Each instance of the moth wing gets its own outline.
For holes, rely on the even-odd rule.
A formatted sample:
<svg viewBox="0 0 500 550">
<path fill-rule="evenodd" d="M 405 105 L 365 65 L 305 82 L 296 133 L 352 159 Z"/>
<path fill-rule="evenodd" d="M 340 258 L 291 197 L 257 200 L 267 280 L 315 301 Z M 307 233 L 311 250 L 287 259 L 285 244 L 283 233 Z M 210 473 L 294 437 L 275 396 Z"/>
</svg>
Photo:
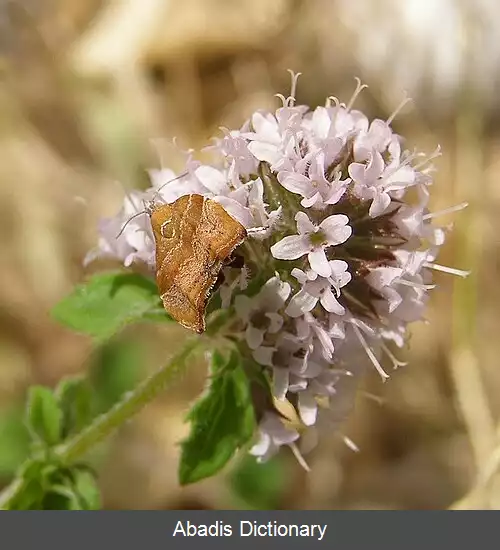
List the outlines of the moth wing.
<svg viewBox="0 0 500 550">
<path fill-rule="evenodd" d="M 207 299 L 221 269 L 223 262 L 246 237 L 246 231 L 242 225 L 231 217 L 220 204 L 209 199 L 205 199 L 200 195 L 189 195 L 181 198 L 169 205 L 163 205 L 152 213 L 152 223 L 156 243 L 157 283 L 164 306 L 168 313 L 181 324 L 197 332 L 203 332 L 205 328 L 204 318 Z"/>
<path fill-rule="evenodd" d="M 204 227 L 210 227 L 211 229 L 205 240 L 214 258 L 222 262 L 226 260 L 231 254 L 235 248 L 243 242 L 247 235 L 244 226 L 228 214 L 226 210 L 217 202 L 209 199 L 205 200 L 204 216 L 205 222 Z"/>
</svg>

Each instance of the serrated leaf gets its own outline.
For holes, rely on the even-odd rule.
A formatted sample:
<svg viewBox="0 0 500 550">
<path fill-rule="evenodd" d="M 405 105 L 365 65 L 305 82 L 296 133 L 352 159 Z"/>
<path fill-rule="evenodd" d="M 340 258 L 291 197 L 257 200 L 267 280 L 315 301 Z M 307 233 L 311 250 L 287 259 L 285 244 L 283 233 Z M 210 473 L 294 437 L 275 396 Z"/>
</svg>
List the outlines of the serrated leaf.
<svg viewBox="0 0 500 550">
<path fill-rule="evenodd" d="M 63 415 L 62 428 L 62 439 L 66 438 L 70 435 L 77 433 L 92 419 L 93 399 L 91 387 L 86 378 L 80 377 L 65 378 L 61 381 L 56 389 L 56 397 Z"/>
<path fill-rule="evenodd" d="M 212 357 L 210 382 L 205 393 L 192 408 L 187 417 L 191 424 L 190 435 L 181 443 L 182 449 L 179 470 L 179 480 L 182 485 L 195 482 L 213 475 L 222 469 L 238 449 L 248 441 L 254 432 L 255 421 L 248 381 L 242 367 L 239 354 L 233 350 L 227 360 L 219 352 L 215 352 Z"/>
<path fill-rule="evenodd" d="M 29 390 L 27 405 L 26 418 L 28 428 L 33 437 L 37 440 L 51 446 L 56 445 L 61 440 L 62 422 L 62 412 L 52 391 L 46 387 L 40 386 L 32 386 Z"/>
<path fill-rule="evenodd" d="M 157 288 L 154 281 L 138 274 L 124 273 L 106 273 L 93 276 L 87 283 L 77 286 L 71 294 L 61 300 L 52 310 L 52 314 L 55 319 L 66 326 L 76 331 L 88 334 L 97 340 L 105 340 L 121 330 L 125 326 L 149 317 L 159 310 L 160 304 Z M 161 319 L 166 320 L 165 315 Z"/>
</svg>

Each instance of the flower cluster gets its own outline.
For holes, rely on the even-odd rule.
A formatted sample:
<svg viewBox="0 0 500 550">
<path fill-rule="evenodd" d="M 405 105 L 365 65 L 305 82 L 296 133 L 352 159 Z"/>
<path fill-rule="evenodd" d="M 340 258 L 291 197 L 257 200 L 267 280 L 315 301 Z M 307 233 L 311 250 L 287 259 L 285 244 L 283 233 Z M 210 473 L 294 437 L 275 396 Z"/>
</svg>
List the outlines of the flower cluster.
<svg viewBox="0 0 500 550">
<path fill-rule="evenodd" d="M 259 438 L 251 452 L 264 461 L 282 445 L 289 445 L 303 463 L 302 454 L 315 441 L 320 424 L 336 426 L 349 409 L 360 369 L 359 351 L 372 363 L 384 380 L 388 376 L 382 366 L 384 356 L 396 367 L 399 363 L 389 346 L 403 347 L 408 323 L 422 319 L 434 269 L 462 276 L 467 273 L 435 264 L 436 255 L 445 238 L 446 228 L 432 225 L 435 217 L 465 208 L 465 203 L 434 214 L 427 210 L 432 169 L 431 160 L 439 155 L 439 149 L 429 156 L 403 150 L 401 137 L 394 133 L 390 125 L 397 111 L 387 120 L 372 120 L 352 106 L 363 86 L 359 85 L 347 106 L 332 97 L 314 110 L 294 103 L 297 75 L 293 75 L 291 97 L 280 96 L 283 105 L 274 112 L 255 112 L 239 131 L 225 130 L 211 147 L 216 162 L 212 165 L 202 164 L 188 157 L 184 171 L 178 176 L 168 170 L 151 171 L 152 187 L 144 193 L 136 192 L 126 198 L 121 214 L 101 224 L 99 248 L 88 256 L 113 255 L 128 265 L 137 259 L 154 267 L 154 241 L 148 217 L 137 215 L 151 199 L 172 202 L 183 195 L 197 193 L 217 201 L 247 229 L 249 237 L 239 250 L 245 261 L 242 273 L 230 268 L 220 292 L 225 306 L 233 305 L 235 314 L 234 333 L 244 350 L 272 378 L 273 405 L 259 412 Z M 294 419 L 281 412 L 280 404 L 287 403 L 295 413 Z M 251 280 L 261 282 L 256 291 L 249 292 Z M 130 220 L 117 239 L 118 230 Z"/>
</svg>

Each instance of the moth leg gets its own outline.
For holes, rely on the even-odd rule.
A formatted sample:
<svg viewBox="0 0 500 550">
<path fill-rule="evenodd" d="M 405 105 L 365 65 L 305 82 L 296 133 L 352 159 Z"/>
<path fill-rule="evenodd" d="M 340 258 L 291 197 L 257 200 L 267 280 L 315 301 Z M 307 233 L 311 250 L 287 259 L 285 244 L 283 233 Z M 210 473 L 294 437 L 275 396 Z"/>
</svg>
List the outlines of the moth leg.
<svg viewBox="0 0 500 550">
<path fill-rule="evenodd" d="M 243 256 L 242 255 L 237 253 L 234 253 L 226 259 L 224 263 L 224 266 L 232 268 L 239 269 L 243 268 L 245 264 L 245 260 Z"/>
</svg>

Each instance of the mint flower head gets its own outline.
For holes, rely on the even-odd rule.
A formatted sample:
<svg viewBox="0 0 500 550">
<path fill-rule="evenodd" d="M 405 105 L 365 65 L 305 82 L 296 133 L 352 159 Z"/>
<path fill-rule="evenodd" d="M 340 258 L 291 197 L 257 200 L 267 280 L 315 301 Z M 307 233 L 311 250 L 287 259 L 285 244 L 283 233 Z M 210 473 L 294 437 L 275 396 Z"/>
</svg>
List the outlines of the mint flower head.
<svg viewBox="0 0 500 550">
<path fill-rule="evenodd" d="M 431 161 L 440 154 L 438 149 L 429 156 L 402 148 L 402 138 L 391 129 L 391 122 L 404 103 L 386 120 L 372 120 L 352 107 L 363 86 L 359 82 L 351 100 L 346 105 L 331 97 L 315 110 L 294 101 L 298 74 L 292 76 L 292 92 L 275 112 L 256 111 L 240 130 L 225 130 L 208 149 L 213 153 L 213 165 L 203 164 L 188 156 L 184 170 L 178 175 L 166 169 L 151 171 L 152 188 L 128 196 L 119 215 L 101 224 L 99 245 L 87 258 L 105 255 L 121 259 L 126 266 L 138 260 L 154 268 L 154 240 L 148 217 L 139 215 L 146 203 L 154 199 L 169 203 L 186 194 L 199 194 L 219 202 L 227 212 L 247 229 L 248 238 L 237 250 L 242 266 L 224 268 L 224 281 L 217 291 L 223 308 L 233 313 L 221 336 L 236 343 L 239 351 L 267 384 L 261 387 L 269 399 L 255 399 L 254 407 L 259 426 L 251 452 L 263 461 L 288 445 L 306 468 L 303 456 L 324 429 L 336 429 L 350 408 L 361 369 L 360 352 L 376 369 L 384 380 L 389 377 L 382 364 L 401 365 L 391 349 L 404 346 L 409 323 L 423 319 L 434 270 L 465 276 L 466 272 L 440 265 L 435 261 L 448 229 L 433 224 L 438 216 L 465 208 L 465 203 L 433 214 L 428 209 L 433 167 Z"/>
</svg>

